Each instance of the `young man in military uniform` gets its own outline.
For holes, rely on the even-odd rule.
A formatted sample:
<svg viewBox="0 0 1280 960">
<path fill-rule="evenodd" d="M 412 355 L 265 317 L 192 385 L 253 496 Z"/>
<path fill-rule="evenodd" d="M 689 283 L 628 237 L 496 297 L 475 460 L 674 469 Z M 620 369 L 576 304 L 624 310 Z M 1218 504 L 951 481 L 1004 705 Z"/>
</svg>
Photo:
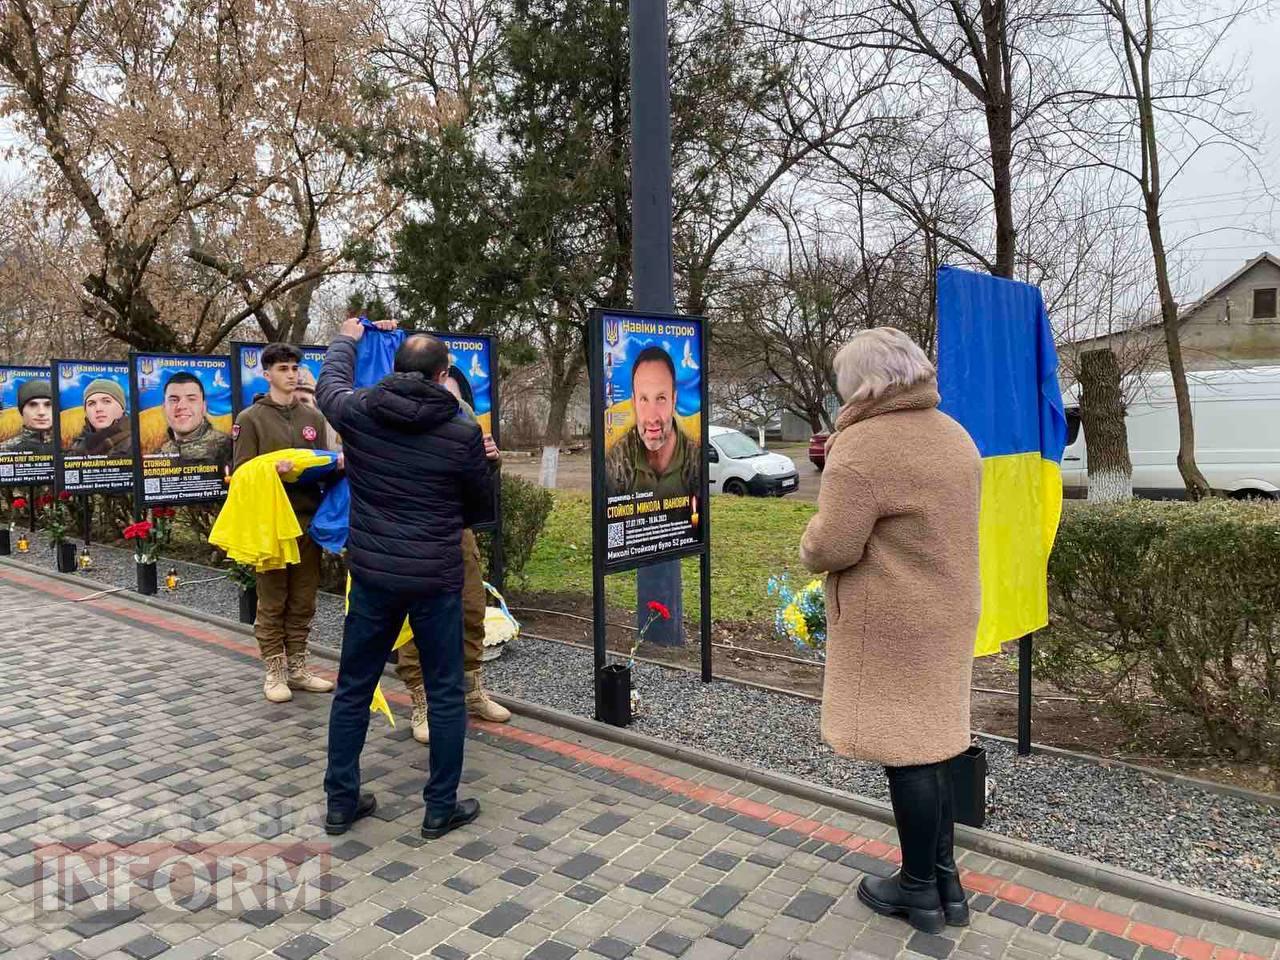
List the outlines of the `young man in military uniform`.
<svg viewBox="0 0 1280 960">
<path fill-rule="evenodd" d="M 232 462 L 232 440 L 230 436 L 215 429 L 207 417 L 207 403 L 203 385 L 199 378 L 189 372 L 179 372 L 171 376 L 166 383 L 163 394 L 164 412 L 168 428 L 167 438 L 158 450 L 160 454 L 177 458 L 180 462 L 192 464 L 211 464 L 219 467 L 219 473 L 225 475 Z"/>
<path fill-rule="evenodd" d="M 85 411 L 85 425 L 83 431 L 72 444 L 69 452 L 74 455 L 97 456 L 129 456 L 132 451 L 132 433 L 130 420 L 126 413 L 126 403 L 123 387 L 113 379 L 101 378 L 88 383 L 83 394 L 83 404 Z"/>
<path fill-rule="evenodd" d="M 0 452 L 8 453 L 53 454 L 52 394 L 50 381 L 42 379 L 31 379 L 21 383 L 17 392 L 17 405 L 22 418 L 21 432 L 0 445 Z"/>
<path fill-rule="evenodd" d="M 670 356 L 661 347 L 650 346 L 640 352 L 632 367 L 632 403 L 636 424 L 609 452 L 605 464 L 607 497 L 648 492 L 658 499 L 695 495 L 699 492 L 701 459 L 699 445 L 687 437 L 675 419 L 677 393 L 675 366 Z"/>
<path fill-rule="evenodd" d="M 332 682 L 312 674 L 307 665 L 307 645 L 320 579 L 321 548 L 305 532 L 299 540 L 299 562 L 278 570 L 257 574 L 258 602 L 255 633 L 266 668 L 264 694 L 270 702 L 290 701 L 294 690 L 327 693 L 335 689 Z M 261 352 L 261 364 L 270 389 L 239 414 L 233 428 L 235 470 L 256 456 L 284 449 L 323 449 L 327 424 L 318 409 L 302 402 L 297 395 L 301 351 L 288 344 L 270 344 Z M 318 485 L 298 482 L 285 484 L 286 493 L 302 529 L 306 532 L 323 496 Z M 281 460 L 276 469 L 283 474 L 291 471 L 293 463 Z"/>
<path fill-rule="evenodd" d="M 464 650 L 464 672 L 466 683 L 466 708 L 471 716 L 491 722 L 504 723 L 512 716 L 506 708 L 490 699 L 481 682 L 481 657 L 484 645 L 487 600 L 478 544 L 474 532 L 466 528 L 462 531 L 463 579 L 462 602 Z M 398 649 L 397 675 L 407 688 L 413 700 L 412 733 L 417 742 L 429 743 L 427 705 L 421 665 L 416 644 L 410 643 Z M 473 396 L 465 378 L 456 367 L 451 366 L 444 384 L 458 399 L 462 413 L 474 420 Z M 486 435 L 484 439 L 486 455 L 495 468 L 500 464 L 500 453 L 492 436 Z"/>
</svg>

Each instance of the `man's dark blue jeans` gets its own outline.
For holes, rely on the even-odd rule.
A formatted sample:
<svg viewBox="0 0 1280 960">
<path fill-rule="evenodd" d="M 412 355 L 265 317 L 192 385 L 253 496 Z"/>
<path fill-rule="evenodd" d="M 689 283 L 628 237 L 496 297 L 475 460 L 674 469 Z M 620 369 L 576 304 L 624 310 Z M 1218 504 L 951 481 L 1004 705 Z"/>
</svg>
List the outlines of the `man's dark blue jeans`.
<svg viewBox="0 0 1280 960">
<path fill-rule="evenodd" d="M 388 591 L 353 575 L 345 624 L 339 673 L 329 723 L 328 766 L 324 782 L 329 812 L 351 817 L 355 812 L 360 790 L 359 759 L 366 739 L 374 690 L 407 614 L 420 655 L 428 703 L 430 738 L 430 774 L 423 793 L 428 814 L 447 816 L 453 812 L 462 770 L 466 725 L 461 598 L 460 592 L 421 596 Z"/>
</svg>

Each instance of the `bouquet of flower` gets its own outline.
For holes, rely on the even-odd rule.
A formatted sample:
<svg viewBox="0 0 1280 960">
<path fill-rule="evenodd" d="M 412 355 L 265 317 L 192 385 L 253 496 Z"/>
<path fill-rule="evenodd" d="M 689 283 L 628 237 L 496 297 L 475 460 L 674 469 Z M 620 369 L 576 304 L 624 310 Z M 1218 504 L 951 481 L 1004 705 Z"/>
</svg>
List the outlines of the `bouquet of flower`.
<svg viewBox="0 0 1280 960">
<path fill-rule="evenodd" d="M 155 563 L 161 545 L 169 543 L 171 522 L 176 512 L 172 508 L 158 507 L 151 510 L 151 518 L 138 521 L 126 527 L 122 534 L 125 539 L 133 542 L 136 563 L 145 565 Z"/>
<path fill-rule="evenodd" d="M 824 659 L 827 635 L 824 586 L 821 580 L 814 579 L 798 590 L 793 589 L 787 576 L 770 578 L 768 585 L 768 594 L 778 599 L 778 605 L 774 619 L 776 633 L 781 638 L 790 639 L 799 651 L 815 654 Z"/>
<path fill-rule="evenodd" d="M 11 532 L 15 529 L 17 519 L 19 512 L 27 509 L 28 505 L 27 499 L 21 496 L 14 498 L 10 504 L 9 519 L 9 528 Z"/>
<path fill-rule="evenodd" d="M 650 601 L 647 606 L 650 613 L 649 618 L 644 625 L 638 632 L 629 652 L 627 667 L 634 667 L 636 653 L 650 627 L 658 620 L 671 620 L 671 614 L 669 608 L 657 601 Z"/>
<path fill-rule="evenodd" d="M 37 497 L 36 506 L 43 511 L 45 516 L 45 524 L 53 544 L 57 545 L 66 541 L 72 524 L 72 518 L 69 507 L 71 494 L 64 490 L 55 497 L 48 494 Z"/>
</svg>

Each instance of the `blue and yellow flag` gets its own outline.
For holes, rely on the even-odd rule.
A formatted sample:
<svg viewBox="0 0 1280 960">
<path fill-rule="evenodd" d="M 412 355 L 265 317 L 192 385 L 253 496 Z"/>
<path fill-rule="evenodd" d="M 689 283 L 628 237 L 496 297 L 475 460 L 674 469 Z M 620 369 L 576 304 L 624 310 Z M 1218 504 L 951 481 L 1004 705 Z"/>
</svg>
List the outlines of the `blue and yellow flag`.
<svg viewBox="0 0 1280 960">
<path fill-rule="evenodd" d="M 1068 428 L 1057 376 L 1058 362 L 1049 321 L 1040 290 L 1032 285 L 944 266 L 938 271 L 937 310 L 938 371 L 943 410 L 966 428 L 983 459 L 980 543 L 982 614 L 975 646 L 976 657 L 998 653 L 1002 644 L 1039 630 L 1048 624 L 1047 566 L 1062 510 L 1061 462 Z"/>
<path fill-rule="evenodd" d="M 257 572 L 276 570 L 299 562 L 298 539 L 303 533 L 285 492 L 283 483 L 318 483 L 335 471 L 338 454 L 328 451 L 297 448 L 279 450 L 261 455 L 246 462 L 233 474 L 227 498 L 209 535 L 209 543 L 224 550 L 230 560 L 250 566 Z M 278 472 L 277 464 L 283 461 L 291 462 L 291 470 L 283 475 Z"/>
</svg>

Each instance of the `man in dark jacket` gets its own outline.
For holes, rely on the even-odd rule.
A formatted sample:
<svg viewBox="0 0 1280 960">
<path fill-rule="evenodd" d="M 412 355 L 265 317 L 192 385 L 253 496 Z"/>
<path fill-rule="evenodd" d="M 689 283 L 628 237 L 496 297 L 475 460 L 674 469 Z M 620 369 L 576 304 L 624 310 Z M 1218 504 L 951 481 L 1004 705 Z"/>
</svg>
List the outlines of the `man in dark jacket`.
<svg viewBox="0 0 1280 960">
<path fill-rule="evenodd" d="M 359 756 L 366 738 L 373 691 L 407 614 L 420 655 L 429 705 L 430 775 L 424 791 L 426 810 L 421 834 L 431 840 L 475 819 L 480 809 L 476 800 L 457 801 L 466 729 L 461 602 L 463 558 L 460 543 L 463 529 L 485 518 L 492 506 L 492 479 L 479 426 L 462 414 L 457 400 L 442 384 L 449 366 L 448 350 L 441 341 L 421 334 L 407 338 L 395 356 L 394 373 L 372 388 L 353 390 L 358 341 L 364 334 L 359 319 L 348 319 L 328 351 L 316 392 L 321 411 L 342 437 L 351 499 L 348 556 L 351 583 L 337 688 L 331 712 L 325 789 L 328 799 L 326 832 L 339 835 L 377 807 L 372 793 L 360 794 Z"/>
</svg>

